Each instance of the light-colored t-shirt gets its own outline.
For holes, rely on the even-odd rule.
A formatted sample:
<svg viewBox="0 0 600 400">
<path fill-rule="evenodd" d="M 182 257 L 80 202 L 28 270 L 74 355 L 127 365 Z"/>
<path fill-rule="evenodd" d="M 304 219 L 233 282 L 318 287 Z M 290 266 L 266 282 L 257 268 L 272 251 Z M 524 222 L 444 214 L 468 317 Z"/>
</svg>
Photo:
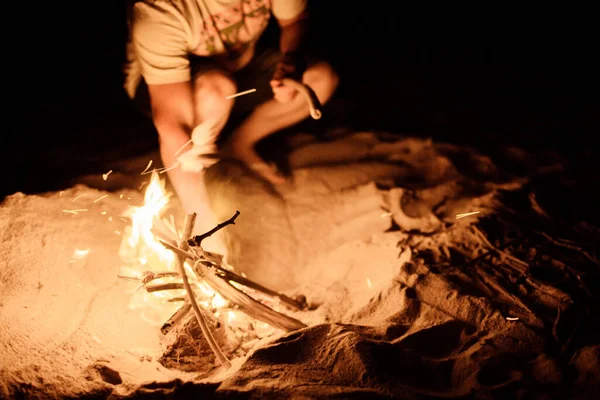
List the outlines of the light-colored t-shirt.
<svg viewBox="0 0 600 400">
<path fill-rule="evenodd" d="M 130 20 L 130 35 L 127 47 L 127 62 L 124 69 L 125 75 L 125 88 L 130 97 L 134 96 L 136 88 L 142 76 L 148 85 L 186 82 L 191 79 L 189 56 L 235 58 L 240 55 L 249 53 L 267 26 L 271 13 L 278 19 L 292 19 L 301 14 L 306 8 L 306 0 L 138 0 L 132 6 Z"/>
</svg>

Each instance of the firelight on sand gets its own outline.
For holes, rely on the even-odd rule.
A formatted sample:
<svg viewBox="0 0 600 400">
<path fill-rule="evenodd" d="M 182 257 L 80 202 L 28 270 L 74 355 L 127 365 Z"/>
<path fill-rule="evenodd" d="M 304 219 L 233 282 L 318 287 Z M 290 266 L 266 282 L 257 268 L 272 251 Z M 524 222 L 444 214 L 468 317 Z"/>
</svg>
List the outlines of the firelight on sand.
<svg viewBox="0 0 600 400">
<path fill-rule="evenodd" d="M 507 175 L 490 161 L 475 170 L 485 158 L 472 149 L 406 137 L 392 142 L 386 133 L 358 132 L 338 139 L 305 141 L 289 154 L 294 180 L 276 195 L 234 164 L 216 165 L 207 184 L 222 220 L 231 214 L 228 204 L 236 204 L 241 216 L 234 227 L 226 228 L 230 262 L 249 279 L 292 296 L 304 295 L 308 308 L 288 313 L 309 325 L 291 334 L 269 335 L 270 327 L 224 303 L 233 290 L 225 291 L 225 272 L 211 276 L 222 288 L 189 272 L 190 284 L 215 337 L 233 367 L 226 371 L 218 364 L 190 313 L 167 332 L 142 320 L 141 314 L 162 324 L 181 302 L 181 288 L 157 291 L 145 290 L 173 278 L 154 279 L 144 285 L 145 271 L 174 272 L 171 251 L 156 245 L 176 238 L 174 226 L 183 231 L 181 214 L 169 222 L 171 211 L 176 209 L 157 176 L 139 177 L 151 156 L 145 155 L 108 180 L 127 179 L 132 188 L 116 192 L 92 188 L 105 182 L 95 173 L 87 183 L 40 196 L 17 193 L 6 198 L 0 206 L 0 398 L 156 398 L 161 397 L 340 398 L 596 398 L 600 349 L 595 328 L 598 311 L 594 282 L 599 282 L 597 257 L 598 228 L 584 224 L 550 223 L 558 215 L 543 207 L 554 192 L 538 192 L 533 185 L 523 185 L 522 176 Z M 517 152 L 517 165 L 540 167 L 542 156 Z M 234 174 L 239 178 L 222 185 L 218 178 Z M 455 219 L 459 213 L 481 212 L 468 218 Z M 148 181 L 143 191 L 134 190 L 139 180 Z M 133 280 L 116 279 L 120 271 Z M 119 218 L 128 207 L 127 223 Z M 76 214 L 61 210 L 90 209 Z M 109 194 L 95 205 L 93 199 Z M 529 202 L 537 192 L 539 202 Z M 540 182 L 547 187 L 554 180 Z"/>
</svg>

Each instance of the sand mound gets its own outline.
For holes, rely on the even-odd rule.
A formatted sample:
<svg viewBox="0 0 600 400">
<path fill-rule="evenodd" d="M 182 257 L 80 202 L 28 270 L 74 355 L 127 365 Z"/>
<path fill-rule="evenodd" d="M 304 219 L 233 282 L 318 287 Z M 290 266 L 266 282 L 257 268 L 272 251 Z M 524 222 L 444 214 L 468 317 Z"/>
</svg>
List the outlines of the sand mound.
<svg viewBox="0 0 600 400">
<path fill-rule="evenodd" d="M 60 397 L 94 396 L 120 398 L 156 394 L 203 395 L 239 395 L 243 397 L 385 397 L 422 398 L 432 396 L 499 398 L 545 394 L 548 398 L 585 396 L 598 381 L 598 342 L 576 342 L 571 324 L 580 317 L 572 308 L 579 289 L 570 283 L 593 275 L 587 270 L 567 281 L 529 270 L 542 255 L 530 246 L 511 247 L 511 212 L 506 193 L 521 193 L 536 173 L 532 155 L 512 151 L 508 156 L 522 168 L 519 175 L 504 172 L 488 157 L 469 149 L 412 138 L 398 139 L 388 135 L 365 132 L 324 141 L 304 136 L 289 158 L 294 180 L 279 188 L 269 187 L 234 163 L 220 162 L 210 172 L 210 190 L 216 213 L 224 220 L 240 209 L 238 223 L 226 230 L 230 263 L 256 281 L 289 294 L 303 294 L 314 308 L 293 314 L 310 327 L 261 341 L 245 358 L 236 359 L 230 371 L 215 370 L 201 374 L 165 369 L 157 360 L 162 350 L 158 328 L 127 307 L 131 296 L 117 276 L 121 262 L 118 251 L 128 221 L 120 217 L 129 206 L 142 204 L 142 193 L 111 182 L 89 177 L 62 192 L 28 196 L 18 193 L 4 200 L 0 209 L 1 244 L 0 291 L 0 392 L 3 396 Z M 113 176 L 139 183 L 139 171 L 128 175 L 126 167 Z M 552 257 L 566 275 L 575 267 L 575 257 L 567 263 Z M 172 202 L 173 212 L 180 219 L 177 202 Z M 457 219 L 457 214 L 478 213 Z"/>
</svg>

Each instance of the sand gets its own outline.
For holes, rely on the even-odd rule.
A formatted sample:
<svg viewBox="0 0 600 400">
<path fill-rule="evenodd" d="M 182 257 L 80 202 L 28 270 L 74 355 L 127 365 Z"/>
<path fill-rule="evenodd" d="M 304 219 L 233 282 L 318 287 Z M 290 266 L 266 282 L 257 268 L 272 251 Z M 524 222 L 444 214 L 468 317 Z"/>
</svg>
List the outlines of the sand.
<svg viewBox="0 0 600 400">
<path fill-rule="evenodd" d="M 509 148 L 503 155 L 519 168 L 519 174 L 502 170 L 491 158 L 470 148 L 373 132 L 346 132 L 322 141 L 308 135 L 296 136 L 290 158 L 293 179 L 279 188 L 269 187 L 234 163 L 222 162 L 210 170 L 209 186 L 215 211 L 222 221 L 239 209 L 238 222 L 225 230 L 231 264 L 252 279 L 289 295 L 305 295 L 313 310 L 289 313 L 309 326 L 287 334 L 280 332 L 258 342 L 244 357 L 236 358 L 231 369 L 211 368 L 199 373 L 164 368 L 157 360 L 164 349 L 159 328 L 128 307 L 130 283 L 116 277 L 122 264 L 118 251 L 129 220 L 120 218 L 129 207 L 143 204 L 143 190 L 137 188 L 150 178 L 139 174 L 154 154 L 123 162 L 105 180 L 100 176 L 77 177 L 77 183 L 58 192 L 35 195 L 15 194 L 6 198 L 0 208 L 0 393 L 3 397 L 52 398 L 76 397 L 127 398 L 164 394 L 288 398 L 426 398 L 430 397 L 511 398 L 586 398 L 598 388 L 600 361 L 599 341 L 574 341 L 571 314 L 580 287 L 561 286 L 526 271 L 510 255 L 533 262 L 532 248 L 508 249 L 502 257 L 484 257 L 517 223 L 509 194 L 522 195 L 533 216 L 540 217 L 541 207 L 528 196 L 532 179 L 557 167 L 558 160 Z M 183 218 L 176 199 L 169 205 L 180 224 Z M 467 261 L 481 256 L 483 266 Z M 458 213 L 478 212 L 457 220 Z"/>
</svg>

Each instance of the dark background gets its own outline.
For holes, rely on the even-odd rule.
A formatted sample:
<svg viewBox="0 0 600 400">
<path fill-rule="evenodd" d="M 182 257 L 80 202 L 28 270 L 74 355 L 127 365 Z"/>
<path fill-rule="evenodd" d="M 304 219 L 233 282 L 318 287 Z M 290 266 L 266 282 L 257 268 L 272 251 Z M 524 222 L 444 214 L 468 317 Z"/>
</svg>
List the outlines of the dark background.
<svg viewBox="0 0 600 400">
<path fill-rule="evenodd" d="M 589 159 L 600 124 L 598 92 L 597 29 L 590 12 L 538 11 L 527 16 L 520 10 L 470 9 L 464 12 L 439 10 L 440 18 L 399 8 L 398 2 L 374 2 L 375 10 L 366 3 L 332 0 L 312 2 L 312 48 L 328 56 L 339 70 L 343 81 L 332 114 L 342 119 L 338 122 L 359 129 L 382 129 L 491 148 L 503 144 L 512 144 L 533 149 L 551 147 L 567 153 L 574 159 Z M 151 124 L 136 112 L 123 92 L 121 71 L 126 33 L 124 3 L 106 2 L 80 2 L 76 8 L 39 10 L 29 21 L 31 40 L 19 35 L 4 34 L 9 56 L 3 67 L 6 72 L 3 138 L 1 154 L 6 170 L 1 195 L 22 191 L 31 192 L 46 190 L 63 177 L 104 171 L 103 160 L 128 156 L 156 147 L 156 137 Z M 270 34 L 276 34 L 276 27 L 271 27 Z"/>
</svg>

